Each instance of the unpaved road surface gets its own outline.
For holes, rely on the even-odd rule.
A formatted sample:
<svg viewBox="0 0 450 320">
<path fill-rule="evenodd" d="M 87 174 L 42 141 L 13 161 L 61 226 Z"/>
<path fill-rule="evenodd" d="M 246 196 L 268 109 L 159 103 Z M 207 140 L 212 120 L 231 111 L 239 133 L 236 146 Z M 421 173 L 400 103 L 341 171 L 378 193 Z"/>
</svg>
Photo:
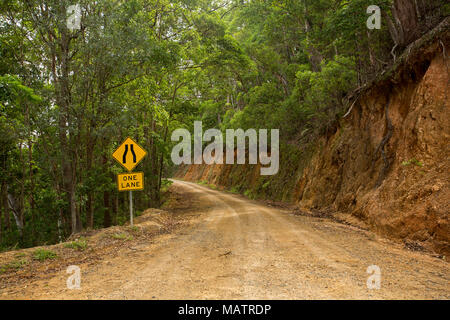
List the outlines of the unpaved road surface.
<svg viewBox="0 0 450 320">
<path fill-rule="evenodd" d="M 191 225 L 173 234 L 159 237 L 154 243 L 143 244 L 129 252 L 101 261 L 98 265 L 86 267 L 80 265 L 82 272 L 82 282 L 80 290 L 70 290 L 66 288 L 67 273 L 61 272 L 47 279 L 39 279 L 19 288 L 0 298 L 51 299 L 409 299 L 450 299 L 450 271 L 448 263 L 423 253 L 407 251 L 399 245 L 375 237 L 372 233 L 350 226 L 323 219 L 293 215 L 289 211 L 275 208 L 231 194 L 213 190 L 193 183 L 175 181 L 174 186 L 196 202 L 199 214 Z M 377 265 L 381 271 L 381 288 L 369 290 L 367 284 L 367 267 Z"/>
</svg>

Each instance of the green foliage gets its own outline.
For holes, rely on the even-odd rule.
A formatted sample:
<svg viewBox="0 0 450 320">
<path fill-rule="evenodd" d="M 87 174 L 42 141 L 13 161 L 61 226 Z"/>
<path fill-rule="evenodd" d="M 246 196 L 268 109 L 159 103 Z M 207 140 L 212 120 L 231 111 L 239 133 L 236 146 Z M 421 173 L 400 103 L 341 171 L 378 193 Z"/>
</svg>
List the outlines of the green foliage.
<svg viewBox="0 0 450 320">
<path fill-rule="evenodd" d="M 173 183 L 173 181 L 167 179 L 163 179 L 162 181 L 161 192 L 163 193 L 167 191 Z"/>
<path fill-rule="evenodd" d="M 133 240 L 133 237 L 132 236 L 125 233 L 116 233 L 111 235 L 112 238 L 118 240 L 123 240 L 128 241 Z"/>
<path fill-rule="evenodd" d="M 9 1 L 2 3 L 1 19 L 0 74 L 0 211 L 8 224 L 0 223 L 0 248 L 8 249 L 17 243 L 20 248 L 58 242 L 83 228 L 98 228 L 115 224 L 123 224 L 128 218 L 127 193 L 117 193 L 115 175 L 121 171 L 109 156 L 126 136 L 131 136 L 142 144 L 149 152 L 139 169 L 145 173 L 145 191 L 135 194 L 135 206 L 137 215 L 148 207 L 159 205 L 160 188 L 167 189 L 169 182 L 162 180 L 170 163 L 170 130 L 176 126 L 175 118 L 190 111 L 186 107 L 190 102 L 178 96 L 186 93 L 185 85 L 195 74 L 178 70 L 190 47 L 169 33 L 180 34 L 185 26 L 180 24 L 182 4 L 172 4 L 173 10 L 163 15 L 155 14 L 170 6 L 166 0 L 149 6 L 146 1 L 138 0 L 117 3 L 111 0 L 87 1 L 80 3 L 83 12 L 82 31 L 71 31 L 66 28 L 66 13 L 67 1 L 43 0 L 28 3 Z M 6 190 L 13 201 L 23 225 L 16 225 L 11 212 L 5 208 L 3 200 Z M 158 19 L 158 33 L 154 28 Z M 71 220 L 76 220 L 75 231 Z M 173 82 L 179 82 L 174 90 Z M 47 19 L 33 19 L 43 16 Z"/>
<path fill-rule="evenodd" d="M 82 237 L 81 238 L 75 241 L 69 242 L 70 243 L 65 243 L 64 246 L 66 248 L 75 249 L 73 250 L 83 251 L 88 247 L 88 243 L 86 238 Z"/>
<path fill-rule="evenodd" d="M 51 259 L 55 259 L 57 258 L 57 254 L 50 250 L 39 248 L 41 249 L 36 249 L 33 253 L 33 258 L 34 260 L 43 261 Z"/>
<path fill-rule="evenodd" d="M 16 271 L 19 270 L 30 263 L 29 262 L 26 258 L 18 258 L 20 259 L 15 259 L 15 260 L 7 264 L 0 266 L 0 274 L 12 271 Z"/>
<path fill-rule="evenodd" d="M 403 161 L 402 164 L 404 166 L 414 165 L 419 167 L 423 167 L 425 165 L 422 162 L 414 158 L 411 159 L 407 161 Z"/>
<path fill-rule="evenodd" d="M 130 226 L 130 230 L 133 232 L 139 232 L 140 231 L 139 227 L 135 226 L 131 227 Z"/>
<path fill-rule="evenodd" d="M 238 187 L 234 186 L 228 191 L 234 194 L 238 194 L 240 193 Z"/>
<path fill-rule="evenodd" d="M 248 189 L 244 191 L 244 196 L 245 196 L 250 199 L 256 199 L 256 195 L 254 194 L 252 190 Z"/>
</svg>

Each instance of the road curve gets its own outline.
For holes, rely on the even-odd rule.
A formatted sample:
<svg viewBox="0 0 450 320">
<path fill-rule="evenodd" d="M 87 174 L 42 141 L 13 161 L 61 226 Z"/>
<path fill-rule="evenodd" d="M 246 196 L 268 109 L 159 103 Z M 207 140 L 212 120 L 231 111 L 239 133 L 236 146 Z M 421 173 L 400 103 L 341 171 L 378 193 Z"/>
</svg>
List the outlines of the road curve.
<svg viewBox="0 0 450 320">
<path fill-rule="evenodd" d="M 180 186 L 200 200 L 206 213 L 198 226 L 188 233 L 181 235 L 156 251 L 133 280 L 111 293 L 107 298 L 209 299 L 363 299 L 450 298 L 450 275 L 447 263 L 421 254 L 413 253 L 374 240 L 370 233 L 344 225 L 314 218 L 294 216 L 235 195 L 217 191 L 189 182 L 175 181 L 175 185 Z M 380 289 L 368 289 L 367 284 L 368 277 L 367 268 L 372 265 L 378 266 L 381 271 Z"/>
<path fill-rule="evenodd" d="M 174 188 L 195 199 L 196 207 L 201 213 L 193 225 L 171 236 L 160 238 L 133 251 L 131 255 L 117 255 L 83 271 L 82 286 L 81 290 L 68 290 L 62 286 L 68 275 L 62 274 L 46 282 L 31 284 L 34 290 L 21 289 L 22 298 L 71 299 L 450 299 L 450 271 L 448 263 L 425 254 L 407 251 L 391 242 L 378 239 L 372 233 L 324 219 L 292 215 L 288 212 L 248 200 L 241 196 L 214 190 L 190 182 L 174 181 Z M 377 265 L 381 272 L 380 289 L 367 288 L 368 266 Z"/>
</svg>

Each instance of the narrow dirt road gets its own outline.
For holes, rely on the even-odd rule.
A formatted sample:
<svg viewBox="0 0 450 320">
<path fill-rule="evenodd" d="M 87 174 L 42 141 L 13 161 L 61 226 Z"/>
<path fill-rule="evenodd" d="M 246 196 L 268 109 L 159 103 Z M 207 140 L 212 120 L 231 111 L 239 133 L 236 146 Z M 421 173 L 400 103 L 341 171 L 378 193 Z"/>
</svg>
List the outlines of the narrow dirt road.
<svg viewBox="0 0 450 320">
<path fill-rule="evenodd" d="M 236 195 L 213 190 L 193 183 L 175 181 L 174 185 L 195 200 L 201 213 L 192 225 L 172 235 L 159 237 L 155 242 L 135 248 L 132 254 L 122 255 L 101 262 L 94 268 L 82 269 L 82 289 L 69 291 L 65 286 L 68 275 L 63 272 L 49 279 L 33 282 L 21 289 L 13 298 L 126 299 L 408 299 L 450 299 L 450 271 L 448 263 L 425 254 L 408 251 L 388 241 L 377 239 L 372 233 L 328 220 L 294 215 L 282 210 L 272 208 Z M 377 265 L 381 271 L 381 288 L 369 290 L 366 283 L 369 276 L 366 272 L 370 265 Z"/>
</svg>

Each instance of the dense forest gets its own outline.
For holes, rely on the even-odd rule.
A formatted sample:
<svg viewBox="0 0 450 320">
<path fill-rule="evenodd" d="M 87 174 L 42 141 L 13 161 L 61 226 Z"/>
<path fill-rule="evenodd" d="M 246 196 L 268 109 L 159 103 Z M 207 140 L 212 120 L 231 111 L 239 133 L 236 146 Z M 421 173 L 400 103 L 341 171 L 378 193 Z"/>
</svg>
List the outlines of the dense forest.
<svg viewBox="0 0 450 320">
<path fill-rule="evenodd" d="M 117 192 L 115 175 L 123 171 L 110 155 L 128 135 L 139 142 L 149 153 L 139 168 L 145 173 L 145 190 L 135 195 L 137 210 L 160 206 L 161 192 L 169 182 L 165 179 L 170 173 L 171 132 L 178 128 L 192 129 L 194 120 L 202 120 L 204 127 L 224 130 L 228 128 L 279 128 L 282 148 L 286 152 L 297 152 L 333 127 L 343 117 L 361 88 L 383 73 L 409 45 L 438 24 L 449 12 L 449 3 L 443 0 L 106 0 L 1 0 L 0 9 L 0 250 L 55 243 L 84 229 L 105 227 L 123 223 L 127 220 L 128 194 Z M 366 10 L 371 4 L 381 8 L 381 28 L 368 28 L 365 23 L 372 13 Z M 79 28 L 70 28 L 68 7 L 79 4 L 81 17 Z"/>
</svg>

